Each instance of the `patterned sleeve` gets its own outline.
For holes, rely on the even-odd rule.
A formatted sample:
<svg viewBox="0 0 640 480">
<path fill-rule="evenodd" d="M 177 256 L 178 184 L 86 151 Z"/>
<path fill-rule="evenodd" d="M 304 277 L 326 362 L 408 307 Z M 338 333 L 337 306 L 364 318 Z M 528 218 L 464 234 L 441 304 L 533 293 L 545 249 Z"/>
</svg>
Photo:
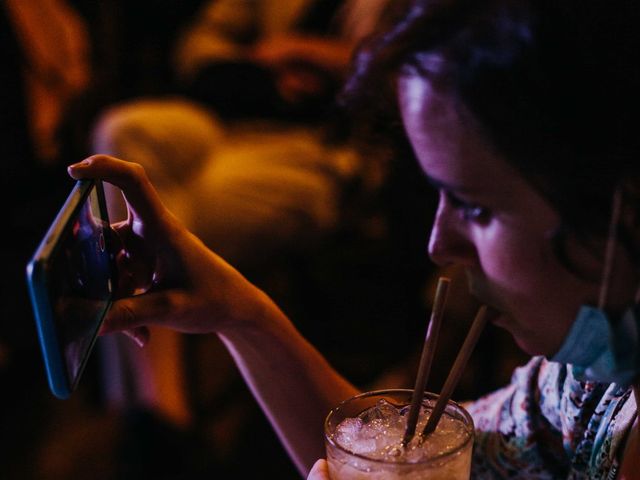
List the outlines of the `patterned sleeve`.
<svg viewBox="0 0 640 480">
<path fill-rule="evenodd" d="M 566 477 L 569 468 L 567 456 L 563 447 L 562 428 L 560 417 L 561 392 L 566 370 L 563 366 L 545 361 L 542 357 L 534 357 L 527 365 L 516 369 L 509 385 L 474 402 L 465 405 L 474 419 L 476 434 L 472 472 L 472 479 L 508 478 L 513 479 L 550 479 Z"/>
</svg>

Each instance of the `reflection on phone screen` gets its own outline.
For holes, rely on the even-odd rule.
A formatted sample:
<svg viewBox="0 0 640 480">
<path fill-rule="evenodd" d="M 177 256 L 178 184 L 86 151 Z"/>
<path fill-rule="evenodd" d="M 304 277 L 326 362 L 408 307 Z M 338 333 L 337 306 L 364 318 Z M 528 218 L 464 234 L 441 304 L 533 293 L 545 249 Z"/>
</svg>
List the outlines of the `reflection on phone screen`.
<svg viewBox="0 0 640 480">
<path fill-rule="evenodd" d="M 110 260 L 105 237 L 108 232 L 109 224 L 101 217 L 97 191 L 94 187 L 82 206 L 79 214 L 67 230 L 60 246 L 61 250 L 51 265 L 52 279 L 52 297 L 55 301 L 53 307 L 60 344 L 64 353 L 69 385 L 75 385 L 79 373 L 82 366 L 82 360 L 90 348 L 104 312 L 108 305 L 112 290 L 110 275 Z"/>
</svg>

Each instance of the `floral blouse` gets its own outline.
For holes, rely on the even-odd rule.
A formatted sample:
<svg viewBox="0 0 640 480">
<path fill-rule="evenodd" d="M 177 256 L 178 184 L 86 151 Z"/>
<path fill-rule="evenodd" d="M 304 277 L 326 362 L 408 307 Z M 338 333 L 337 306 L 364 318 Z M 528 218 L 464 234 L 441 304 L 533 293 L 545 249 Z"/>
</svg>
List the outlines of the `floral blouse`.
<svg viewBox="0 0 640 480">
<path fill-rule="evenodd" d="M 465 406 L 473 417 L 476 430 L 473 465 L 471 479 L 584 479 L 611 480 L 615 478 L 618 470 L 618 447 L 623 448 L 625 437 L 632 425 L 636 414 L 636 405 L 632 389 L 590 382 L 580 382 L 573 377 L 570 366 L 547 361 L 542 357 L 535 357 L 526 365 L 515 370 L 510 385 Z"/>
</svg>

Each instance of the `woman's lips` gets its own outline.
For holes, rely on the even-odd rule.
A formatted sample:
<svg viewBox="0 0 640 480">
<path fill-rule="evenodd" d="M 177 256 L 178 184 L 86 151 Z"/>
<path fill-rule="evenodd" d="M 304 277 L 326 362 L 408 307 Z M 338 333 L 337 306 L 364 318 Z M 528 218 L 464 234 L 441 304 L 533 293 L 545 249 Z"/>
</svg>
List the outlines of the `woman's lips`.
<svg viewBox="0 0 640 480">
<path fill-rule="evenodd" d="M 491 294 L 491 289 L 487 286 L 487 282 L 478 280 L 477 276 L 473 276 L 467 272 L 468 285 L 470 293 L 472 296 L 482 303 L 492 307 L 498 310 L 497 303 L 494 299 L 496 296 Z"/>
<path fill-rule="evenodd" d="M 488 321 L 498 325 L 500 324 L 499 318 L 504 316 L 504 309 L 500 308 L 499 303 L 495 300 L 496 296 L 491 293 L 491 289 L 488 285 L 488 282 L 478 278 L 478 276 L 467 272 L 467 275 L 469 290 L 472 296 L 480 302 L 488 307 L 487 311 Z"/>
</svg>

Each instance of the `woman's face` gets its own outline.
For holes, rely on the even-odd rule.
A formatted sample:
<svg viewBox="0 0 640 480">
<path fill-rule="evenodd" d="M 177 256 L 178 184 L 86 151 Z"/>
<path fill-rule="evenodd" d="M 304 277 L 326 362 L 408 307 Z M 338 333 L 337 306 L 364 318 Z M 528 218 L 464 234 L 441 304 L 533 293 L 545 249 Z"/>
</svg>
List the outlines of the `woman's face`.
<svg viewBox="0 0 640 480">
<path fill-rule="evenodd" d="M 422 169 L 439 192 L 439 203 L 429 242 L 429 254 L 438 265 L 457 264 L 465 269 L 472 295 L 502 313 L 494 322 L 510 331 L 519 345 L 528 353 L 551 356 L 558 350 L 570 327 L 581 303 L 596 304 L 598 284 L 581 279 L 564 268 L 554 253 L 551 238 L 560 221 L 559 216 L 547 201 L 533 189 L 517 171 L 485 144 L 473 128 L 471 119 L 454 106 L 454 102 L 416 74 L 399 78 L 399 99 L 404 125 Z M 598 268 L 583 254 L 574 250 L 571 255 L 589 268 Z"/>
</svg>

